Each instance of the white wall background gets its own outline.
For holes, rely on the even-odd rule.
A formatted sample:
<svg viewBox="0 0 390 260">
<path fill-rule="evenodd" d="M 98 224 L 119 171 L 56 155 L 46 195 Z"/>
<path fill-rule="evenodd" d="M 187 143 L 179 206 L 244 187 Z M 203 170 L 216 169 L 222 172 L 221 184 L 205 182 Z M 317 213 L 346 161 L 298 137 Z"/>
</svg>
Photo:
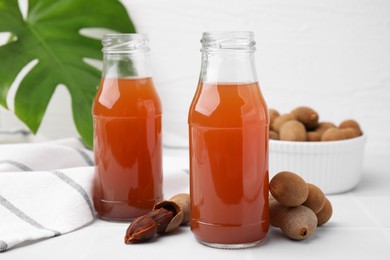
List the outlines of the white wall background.
<svg viewBox="0 0 390 260">
<path fill-rule="evenodd" d="M 390 148 L 390 1 L 382 0 L 331 0 L 323 1 L 301 0 L 243 0 L 239 1 L 229 0 L 172 0 L 168 1 L 154 0 L 123 0 L 138 31 L 149 34 L 151 40 L 154 80 L 163 102 L 164 112 L 164 133 L 165 143 L 169 145 L 187 145 L 187 111 L 196 87 L 200 66 L 200 41 L 202 31 L 227 30 L 254 30 L 257 43 L 256 63 L 261 87 L 269 107 L 277 108 L 280 112 L 287 112 L 299 105 L 308 105 L 320 112 L 320 119 L 337 123 L 348 118 L 353 118 L 359 121 L 368 137 L 368 149 L 381 145 Z M 71 117 L 69 95 L 64 87 L 58 87 L 39 132 L 44 135 L 54 138 L 77 135 Z M 22 126 L 10 113 L 2 109 L 0 113 L 0 123 L 2 128 L 13 128 Z"/>
</svg>

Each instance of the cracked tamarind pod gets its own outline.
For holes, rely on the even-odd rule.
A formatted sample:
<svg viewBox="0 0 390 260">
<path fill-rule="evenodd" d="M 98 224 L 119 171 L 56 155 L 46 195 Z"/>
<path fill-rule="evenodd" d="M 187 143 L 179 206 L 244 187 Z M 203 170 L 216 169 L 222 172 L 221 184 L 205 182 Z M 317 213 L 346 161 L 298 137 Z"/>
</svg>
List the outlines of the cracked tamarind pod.
<svg viewBox="0 0 390 260">
<path fill-rule="evenodd" d="M 127 227 L 126 234 L 124 240 L 126 244 L 134 243 L 138 243 L 142 242 L 147 241 L 153 238 L 157 232 L 157 224 L 154 220 L 147 216 L 143 216 L 136 218 L 128 228 Z"/>
<path fill-rule="evenodd" d="M 174 196 L 168 200 L 161 201 L 155 205 L 154 209 L 147 214 L 136 218 L 127 228 L 124 240 L 126 244 L 145 242 L 153 238 L 157 234 L 165 234 L 173 231 L 181 225 L 189 223 L 190 207 L 190 201 L 189 194 L 182 193 Z"/>
<path fill-rule="evenodd" d="M 168 225 L 171 221 L 173 217 L 174 216 L 172 211 L 167 210 L 163 208 L 158 208 L 160 209 L 153 210 L 146 215 L 147 216 L 154 220 L 157 224 L 157 233 L 160 234 L 164 234 Z"/>
<path fill-rule="evenodd" d="M 164 208 L 173 212 L 174 216 L 170 222 L 167 226 L 165 233 L 168 233 L 173 231 L 181 225 L 187 224 L 189 222 L 190 214 L 190 199 L 189 194 L 185 193 L 181 193 L 172 197 L 168 200 L 165 200 L 160 202 L 155 205 L 154 209 Z"/>
</svg>

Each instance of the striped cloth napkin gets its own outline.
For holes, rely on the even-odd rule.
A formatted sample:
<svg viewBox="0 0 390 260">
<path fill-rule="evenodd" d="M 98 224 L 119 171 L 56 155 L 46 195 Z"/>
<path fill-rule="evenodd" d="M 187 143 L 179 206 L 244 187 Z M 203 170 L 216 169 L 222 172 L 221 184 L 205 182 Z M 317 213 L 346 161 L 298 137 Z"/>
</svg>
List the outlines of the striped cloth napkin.
<svg viewBox="0 0 390 260">
<path fill-rule="evenodd" d="M 57 236 L 75 230 L 92 222 L 95 214 L 91 200 L 92 179 L 94 174 L 93 161 L 93 152 L 87 149 L 79 139 L 71 138 L 61 140 L 36 143 L 0 144 L 0 253 L 12 247 L 25 244 L 39 239 Z"/>
</svg>

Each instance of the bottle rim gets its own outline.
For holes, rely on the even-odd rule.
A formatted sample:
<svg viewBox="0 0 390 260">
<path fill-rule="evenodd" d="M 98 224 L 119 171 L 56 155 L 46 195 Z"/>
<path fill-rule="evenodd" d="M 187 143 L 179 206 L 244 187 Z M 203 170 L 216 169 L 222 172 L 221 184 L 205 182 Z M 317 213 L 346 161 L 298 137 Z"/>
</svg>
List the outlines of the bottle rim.
<svg viewBox="0 0 390 260">
<path fill-rule="evenodd" d="M 256 43 L 254 39 L 254 33 L 251 31 L 212 31 L 210 32 L 203 32 L 201 41 L 202 45 L 201 52 L 220 51 L 233 51 L 254 52 L 256 49 Z"/>
<path fill-rule="evenodd" d="M 102 44 L 103 45 L 102 52 L 107 53 L 113 54 L 118 53 L 126 53 L 149 52 L 149 39 L 147 34 L 135 33 L 112 33 L 103 35 Z"/>
</svg>

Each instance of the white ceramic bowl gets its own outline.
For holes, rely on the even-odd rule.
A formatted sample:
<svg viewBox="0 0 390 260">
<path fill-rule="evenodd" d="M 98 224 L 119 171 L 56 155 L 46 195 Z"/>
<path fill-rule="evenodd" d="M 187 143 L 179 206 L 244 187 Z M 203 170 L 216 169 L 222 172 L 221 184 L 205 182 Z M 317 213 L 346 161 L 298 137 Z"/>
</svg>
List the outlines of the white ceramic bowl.
<svg viewBox="0 0 390 260">
<path fill-rule="evenodd" d="M 358 184 L 361 178 L 364 155 L 364 150 L 366 139 L 365 135 L 356 138 L 338 141 L 318 142 L 299 142 L 270 140 L 269 145 L 269 169 L 270 179 L 276 174 L 281 171 L 290 171 L 299 175 L 307 182 L 317 185 L 326 194 L 331 194 L 344 192 L 352 189 Z"/>
</svg>

